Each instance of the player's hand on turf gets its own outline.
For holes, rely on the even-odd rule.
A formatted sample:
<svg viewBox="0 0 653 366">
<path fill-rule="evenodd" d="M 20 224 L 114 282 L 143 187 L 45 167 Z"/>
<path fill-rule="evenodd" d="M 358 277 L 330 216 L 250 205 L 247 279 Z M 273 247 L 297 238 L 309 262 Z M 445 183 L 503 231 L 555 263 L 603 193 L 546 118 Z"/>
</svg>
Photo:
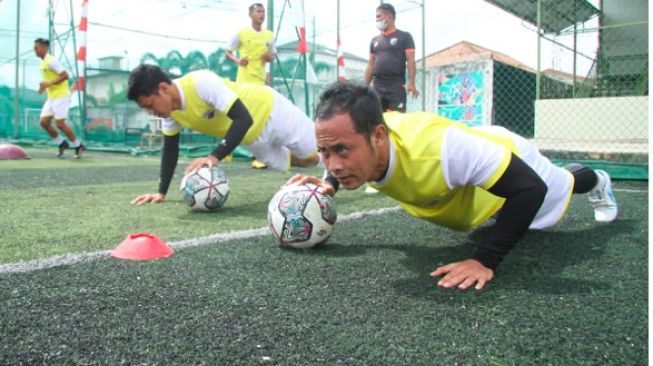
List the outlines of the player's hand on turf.
<svg viewBox="0 0 653 366">
<path fill-rule="evenodd" d="M 140 205 L 144 203 L 156 203 L 164 201 L 166 197 L 166 195 L 158 193 L 154 194 L 145 194 L 137 196 L 136 198 L 131 201 L 131 204 L 135 204 Z"/>
<path fill-rule="evenodd" d="M 184 176 L 192 172 L 194 173 L 198 171 L 203 167 L 206 166 L 210 169 L 214 166 L 218 165 L 220 161 L 214 156 L 211 155 L 207 157 L 197 158 L 191 161 L 184 171 Z"/>
<path fill-rule="evenodd" d="M 334 187 L 326 181 L 321 179 L 314 176 L 308 176 L 301 174 L 296 174 L 287 181 L 284 186 L 286 186 L 295 184 L 299 185 L 307 183 L 311 183 L 316 185 L 320 187 L 320 193 L 329 195 L 334 197 L 335 191 Z"/>
<path fill-rule="evenodd" d="M 446 288 L 458 287 L 461 291 L 473 286 L 478 290 L 482 289 L 486 284 L 492 280 L 495 271 L 482 265 L 479 261 L 472 259 L 468 259 L 463 261 L 451 263 L 444 266 L 439 267 L 431 273 L 431 277 L 435 277 L 444 276 L 438 282 L 438 286 Z"/>
</svg>

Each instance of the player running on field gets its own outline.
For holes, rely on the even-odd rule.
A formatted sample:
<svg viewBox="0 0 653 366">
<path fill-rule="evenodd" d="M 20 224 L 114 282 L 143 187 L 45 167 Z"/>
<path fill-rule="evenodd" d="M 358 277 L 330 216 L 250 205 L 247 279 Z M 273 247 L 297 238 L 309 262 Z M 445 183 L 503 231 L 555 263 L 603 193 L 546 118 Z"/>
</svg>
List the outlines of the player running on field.
<svg viewBox="0 0 653 366">
<path fill-rule="evenodd" d="M 47 95 L 47 99 L 41 110 L 40 121 L 41 127 L 57 142 L 59 149 L 56 157 L 62 157 L 66 148 L 73 147 L 75 150 L 75 158 L 79 158 L 86 148 L 79 140 L 73 131 L 65 122 L 71 100 L 69 87 L 67 82 L 69 75 L 49 51 L 49 41 L 42 38 L 37 38 L 34 43 L 34 50 L 36 55 L 42 60 L 39 67 L 41 72 L 42 80 L 39 85 L 39 93 L 46 91 Z M 64 133 L 70 142 L 63 139 L 51 124 L 53 117 L 57 128 Z"/>
<path fill-rule="evenodd" d="M 287 99 L 270 87 L 245 83 L 239 84 L 222 78 L 208 70 L 195 71 L 172 81 L 159 67 L 152 65 L 140 65 L 129 75 L 128 98 L 158 117 L 165 118 L 163 125 L 163 146 L 158 193 L 140 195 L 131 203 L 159 202 L 164 200 L 175 170 L 178 158 L 180 130 L 181 126 L 223 139 L 209 156 L 195 159 L 186 167 L 184 174 L 198 170 L 203 166 L 211 167 L 218 164 L 240 144 L 244 144 L 259 159 L 271 168 L 284 171 L 292 165 L 301 167 L 314 166 L 319 163 L 313 122 Z"/>
</svg>

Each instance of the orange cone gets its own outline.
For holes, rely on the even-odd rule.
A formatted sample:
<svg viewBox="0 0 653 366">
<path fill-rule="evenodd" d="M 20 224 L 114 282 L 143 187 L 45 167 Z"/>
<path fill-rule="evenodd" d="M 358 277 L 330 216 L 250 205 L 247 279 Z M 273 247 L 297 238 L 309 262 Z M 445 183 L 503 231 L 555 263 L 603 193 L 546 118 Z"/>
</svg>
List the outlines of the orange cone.
<svg viewBox="0 0 653 366">
<path fill-rule="evenodd" d="M 153 234 L 143 233 L 137 234 L 129 234 L 126 239 L 111 252 L 111 256 L 116 258 L 134 260 L 141 260 L 162 259 L 170 256 L 175 252 L 170 247 L 157 236 Z"/>
</svg>

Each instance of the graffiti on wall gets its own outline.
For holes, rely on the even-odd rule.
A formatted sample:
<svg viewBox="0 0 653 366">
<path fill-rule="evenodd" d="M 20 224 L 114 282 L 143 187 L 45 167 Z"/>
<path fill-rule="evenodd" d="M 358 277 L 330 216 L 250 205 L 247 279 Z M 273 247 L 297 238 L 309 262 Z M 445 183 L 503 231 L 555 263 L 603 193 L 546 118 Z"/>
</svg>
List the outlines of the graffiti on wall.
<svg viewBox="0 0 653 366">
<path fill-rule="evenodd" d="M 440 73 L 438 80 L 438 114 L 450 119 L 466 123 L 470 126 L 477 126 L 483 124 L 483 100 L 484 98 L 483 71 L 474 71 L 452 74 Z"/>
</svg>

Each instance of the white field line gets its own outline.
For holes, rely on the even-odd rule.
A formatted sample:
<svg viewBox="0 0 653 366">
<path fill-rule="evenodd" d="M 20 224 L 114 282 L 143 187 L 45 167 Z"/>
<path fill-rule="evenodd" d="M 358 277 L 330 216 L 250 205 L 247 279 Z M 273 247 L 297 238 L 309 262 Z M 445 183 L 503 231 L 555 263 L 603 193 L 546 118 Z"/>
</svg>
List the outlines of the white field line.
<svg viewBox="0 0 653 366">
<path fill-rule="evenodd" d="M 613 191 L 618 192 L 635 193 L 647 193 L 650 191 L 646 190 L 629 189 L 625 189 L 613 188 Z"/>
<path fill-rule="evenodd" d="M 0 265 L 0 275 L 4 274 L 25 273 L 48 268 L 63 266 L 105 258 L 109 258 L 111 251 L 107 250 L 93 252 L 63 255 L 47 258 Z M 267 235 L 271 235 L 267 227 L 245 230 L 215 234 L 207 236 L 168 243 L 169 246 L 175 250 L 191 247 L 206 245 L 222 242 L 257 237 Z M 398 206 L 378 209 L 369 211 L 357 212 L 338 217 L 338 222 L 342 222 L 357 219 L 368 216 L 376 216 L 401 210 Z"/>
<path fill-rule="evenodd" d="M 0 274 L 24 273 L 49 268 L 68 265 L 110 257 L 110 250 L 92 252 L 62 255 L 49 258 L 6 264 L 0 264 Z M 208 236 L 168 243 L 175 251 L 184 248 L 212 244 L 218 242 L 250 238 L 267 235 L 269 232 L 267 227 L 245 230 L 225 233 L 221 233 Z M 375 216 L 400 210 L 399 206 L 367 211 L 353 213 L 339 217 L 337 221 L 341 222 L 356 219 L 367 216 Z M 613 189 L 617 192 L 634 193 L 648 193 L 648 190 L 621 189 Z"/>
</svg>

